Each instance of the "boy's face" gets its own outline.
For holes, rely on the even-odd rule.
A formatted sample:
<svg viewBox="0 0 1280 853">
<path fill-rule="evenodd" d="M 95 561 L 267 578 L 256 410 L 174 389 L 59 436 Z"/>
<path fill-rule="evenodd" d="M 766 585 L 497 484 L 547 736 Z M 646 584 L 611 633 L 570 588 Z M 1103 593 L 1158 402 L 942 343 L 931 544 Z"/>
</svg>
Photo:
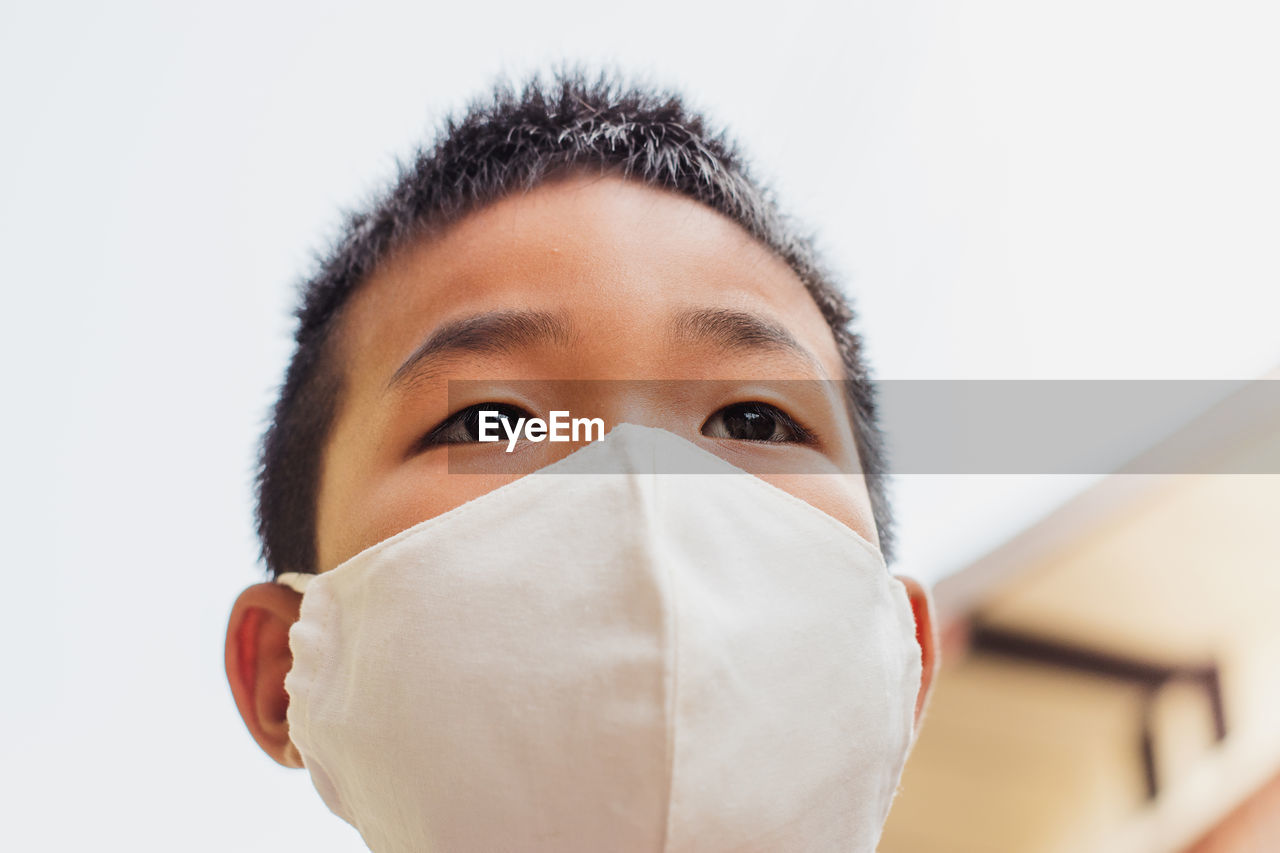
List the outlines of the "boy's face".
<svg viewBox="0 0 1280 853">
<path fill-rule="evenodd" d="M 572 177 L 489 206 L 403 251 L 360 288 L 339 320 L 335 354 L 343 372 L 342 399 L 325 453 L 317 511 L 318 572 L 328 571 L 373 544 L 565 456 L 576 444 L 529 442 L 508 456 L 505 442 L 433 444 L 423 438 L 444 432 L 454 441 L 467 440 L 468 429 L 452 416 L 469 406 L 498 403 L 544 419 L 550 411 L 663 428 L 759 476 L 832 516 L 874 543 L 878 540 L 840 382 L 842 366 L 832 332 L 794 272 L 735 223 L 681 196 L 613 178 Z M 301 757 L 289 736 L 284 678 L 293 665 L 288 631 L 299 618 L 301 595 L 279 584 L 258 583 L 243 591 L 233 607 L 227 631 L 226 669 L 237 707 L 257 743 L 281 764 L 302 768 Z M 924 666 L 915 717 L 923 711 L 933 674 L 935 641 L 927 593 L 918 583 L 905 578 Z M 773 406 L 803 429 L 765 424 L 768 442 L 725 407 L 754 401 Z"/>
<path fill-rule="evenodd" d="M 437 236 L 405 249 L 361 287 L 344 311 L 335 343 L 344 389 L 325 455 L 317 511 L 317 570 L 329 570 L 367 547 L 572 452 L 578 445 L 540 442 L 507 456 L 506 443 L 423 446 L 423 438 L 463 407 L 484 403 L 506 404 L 545 419 L 553 408 L 615 424 L 627 422 L 667 429 L 741 467 L 807 472 L 760 475 L 877 542 L 869 498 L 862 477 L 829 474 L 859 470 L 854 438 L 838 382 L 772 382 L 768 380 L 839 380 L 843 375 L 839 352 L 825 319 L 795 273 L 738 225 L 690 199 L 616 178 L 574 176 L 485 207 Z M 804 439 L 780 425 L 770 442 L 727 437 L 725 406 L 758 400 L 778 408 L 807 429 Z M 547 380 L 722 380 L 647 384 L 645 394 L 622 382 L 538 382 Z M 483 473 L 449 474 L 450 455 L 472 470 Z M 449 390 L 449 380 L 471 380 L 464 395 Z M 404 367 L 432 338 L 431 353 Z M 461 425 L 448 431 L 455 440 L 468 434 Z"/>
</svg>

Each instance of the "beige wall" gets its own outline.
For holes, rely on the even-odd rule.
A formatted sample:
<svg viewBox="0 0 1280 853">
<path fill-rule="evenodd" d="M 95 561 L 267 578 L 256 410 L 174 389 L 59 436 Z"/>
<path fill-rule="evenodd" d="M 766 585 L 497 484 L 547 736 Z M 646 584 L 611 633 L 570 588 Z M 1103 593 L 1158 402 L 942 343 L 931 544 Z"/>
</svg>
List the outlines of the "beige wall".
<svg viewBox="0 0 1280 853">
<path fill-rule="evenodd" d="M 1143 693 L 1131 684 L 984 656 L 960 656 L 944 663 L 930 713 L 908 767 L 880 849 L 886 853 L 929 851 L 1036 853 L 1059 851 L 1179 851 L 1190 845 L 1280 771 L 1280 567 L 1280 476 L 1183 476 L 1159 478 L 1138 502 L 1119 508 L 987 592 L 977 611 L 987 623 L 1091 648 L 1167 663 L 1216 661 L 1220 665 L 1229 730 L 1226 742 L 1215 746 L 1202 692 L 1177 685 L 1159 695 L 1153 715 L 1162 792 L 1156 802 L 1146 802 L 1138 748 Z M 1280 452 L 1280 434 L 1238 450 Z M 1255 848 L 1200 846 L 1199 853 Z M 1246 816 L 1240 826 L 1262 825 Z"/>
</svg>

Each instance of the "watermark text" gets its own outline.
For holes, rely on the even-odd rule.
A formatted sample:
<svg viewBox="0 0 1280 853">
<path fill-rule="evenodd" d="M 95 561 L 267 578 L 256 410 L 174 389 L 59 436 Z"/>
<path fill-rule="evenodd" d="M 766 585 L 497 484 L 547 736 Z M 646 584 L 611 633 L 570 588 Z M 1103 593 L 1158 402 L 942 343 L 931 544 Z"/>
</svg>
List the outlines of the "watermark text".
<svg viewBox="0 0 1280 853">
<path fill-rule="evenodd" d="M 480 442 L 497 442 L 506 439 L 507 443 L 506 452 L 513 452 L 520 437 L 535 443 L 540 441 L 563 442 L 598 441 L 604 439 L 605 427 L 603 418 L 573 418 L 569 412 L 564 410 L 552 410 L 547 421 L 536 417 L 511 419 L 494 410 L 483 410 L 479 413 L 478 434 Z"/>
</svg>

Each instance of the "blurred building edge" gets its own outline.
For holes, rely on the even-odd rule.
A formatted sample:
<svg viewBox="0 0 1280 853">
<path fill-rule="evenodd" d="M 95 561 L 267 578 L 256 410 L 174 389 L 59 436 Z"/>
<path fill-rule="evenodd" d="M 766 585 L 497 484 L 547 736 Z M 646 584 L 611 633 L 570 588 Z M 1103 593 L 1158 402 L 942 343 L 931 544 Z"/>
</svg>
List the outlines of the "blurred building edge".
<svg viewBox="0 0 1280 853">
<path fill-rule="evenodd" d="M 943 623 L 944 659 L 931 706 L 880 844 L 880 853 L 1230 853 L 1280 850 L 1280 474 L 1112 475 L 967 568 L 938 583 L 935 593 Z M 1199 435 L 1197 452 L 1222 455 L 1231 471 L 1249 470 L 1250 460 L 1270 460 L 1256 470 L 1275 471 L 1280 454 L 1280 405 L 1239 416 L 1244 396 L 1235 394 L 1168 439 L 1186 450 L 1186 435 Z M 1236 426 L 1205 442 L 1204 418 Z"/>
</svg>

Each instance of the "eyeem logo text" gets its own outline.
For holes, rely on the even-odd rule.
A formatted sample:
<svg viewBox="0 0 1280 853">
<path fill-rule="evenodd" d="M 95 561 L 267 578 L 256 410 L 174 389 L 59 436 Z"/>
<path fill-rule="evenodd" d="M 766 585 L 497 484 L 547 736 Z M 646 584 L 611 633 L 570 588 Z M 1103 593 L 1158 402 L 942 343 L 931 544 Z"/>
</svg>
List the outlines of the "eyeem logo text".
<svg viewBox="0 0 1280 853">
<path fill-rule="evenodd" d="M 507 442 L 506 452 L 512 452 L 518 440 L 522 437 L 529 441 L 573 442 L 602 440 L 604 436 L 604 422 L 602 418 L 572 418 L 568 411 L 551 411 L 548 421 L 537 417 L 510 419 L 493 410 L 480 410 L 478 424 L 478 437 L 481 442 L 496 442 L 506 438 Z"/>
</svg>

